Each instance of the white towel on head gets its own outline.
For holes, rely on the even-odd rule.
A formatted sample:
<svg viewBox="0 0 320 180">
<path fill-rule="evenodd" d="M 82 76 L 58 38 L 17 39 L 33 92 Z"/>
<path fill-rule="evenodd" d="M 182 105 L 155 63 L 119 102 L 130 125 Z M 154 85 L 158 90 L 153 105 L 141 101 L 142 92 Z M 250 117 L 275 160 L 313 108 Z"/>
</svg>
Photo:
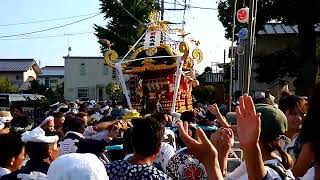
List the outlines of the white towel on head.
<svg viewBox="0 0 320 180">
<path fill-rule="evenodd" d="M 51 163 L 47 174 L 48 176 L 48 180 L 107 180 L 109 179 L 105 168 L 102 162 L 95 155 L 87 153 L 88 154 L 72 153 L 61 156 Z"/>
<path fill-rule="evenodd" d="M 102 113 L 110 108 L 107 104 L 104 108 L 100 109 L 101 114 Z"/>
<path fill-rule="evenodd" d="M 4 123 L 9 122 L 6 120 L 8 119 L 4 117 L 0 117 L 0 123 Z"/>
<path fill-rule="evenodd" d="M 21 173 L 17 175 L 17 179 L 18 178 L 22 180 L 47 180 L 47 175 L 40 172 L 34 171 L 29 174 L 23 174 Z"/>
<path fill-rule="evenodd" d="M 31 131 L 27 131 L 22 134 L 21 139 L 24 143 L 29 142 L 47 143 L 53 143 L 58 141 L 59 137 L 57 136 L 45 136 L 45 132 L 41 127 L 37 127 Z"/>
<path fill-rule="evenodd" d="M 42 126 L 51 121 L 54 121 L 54 117 L 53 116 L 49 116 L 38 126 Z"/>
</svg>

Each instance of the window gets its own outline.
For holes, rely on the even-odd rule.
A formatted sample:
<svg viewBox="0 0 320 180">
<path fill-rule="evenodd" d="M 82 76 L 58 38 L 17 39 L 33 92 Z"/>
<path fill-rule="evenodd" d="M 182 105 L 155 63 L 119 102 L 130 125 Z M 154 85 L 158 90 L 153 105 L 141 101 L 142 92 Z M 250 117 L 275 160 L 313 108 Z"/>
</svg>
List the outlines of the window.
<svg viewBox="0 0 320 180">
<path fill-rule="evenodd" d="M 103 74 L 104 75 L 108 75 L 109 73 L 109 67 L 105 66 L 102 66 L 103 70 L 102 68 Z"/>
<path fill-rule="evenodd" d="M 89 94 L 88 90 L 89 92 L 88 88 L 79 88 L 78 91 L 78 99 L 81 99 L 79 100 L 86 98 L 88 98 L 88 92 Z"/>
<path fill-rule="evenodd" d="M 16 80 L 20 80 L 20 75 L 16 75 Z"/>
<path fill-rule="evenodd" d="M 80 75 L 86 75 L 85 63 L 81 63 L 80 68 Z"/>
</svg>

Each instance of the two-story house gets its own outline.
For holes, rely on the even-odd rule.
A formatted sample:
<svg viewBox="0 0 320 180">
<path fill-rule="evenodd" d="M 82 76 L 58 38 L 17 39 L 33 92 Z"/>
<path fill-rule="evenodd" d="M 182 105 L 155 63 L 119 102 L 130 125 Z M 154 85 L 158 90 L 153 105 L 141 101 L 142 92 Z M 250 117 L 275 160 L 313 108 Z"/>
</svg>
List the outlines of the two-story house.
<svg viewBox="0 0 320 180">
<path fill-rule="evenodd" d="M 63 58 L 65 60 L 64 91 L 64 98 L 67 100 L 74 101 L 78 99 L 81 100 L 87 100 L 91 99 L 104 100 L 108 99 L 106 92 L 106 85 L 112 82 L 116 82 L 117 81 L 115 69 L 108 66 L 104 65 L 104 57 L 85 57 L 67 56 Z"/>
<path fill-rule="evenodd" d="M 38 77 L 38 80 L 48 88 L 52 88 L 54 89 L 56 85 L 61 85 L 64 81 L 64 66 L 46 66 L 41 68 L 42 72 Z"/>
<path fill-rule="evenodd" d="M 37 63 L 34 59 L 0 59 L 0 76 L 7 78 L 10 82 L 21 90 L 25 90 L 29 88 L 30 84 L 31 81 L 36 80 L 38 75 L 41 73 L 41 69 L 39 67 Z"/>
</svg>

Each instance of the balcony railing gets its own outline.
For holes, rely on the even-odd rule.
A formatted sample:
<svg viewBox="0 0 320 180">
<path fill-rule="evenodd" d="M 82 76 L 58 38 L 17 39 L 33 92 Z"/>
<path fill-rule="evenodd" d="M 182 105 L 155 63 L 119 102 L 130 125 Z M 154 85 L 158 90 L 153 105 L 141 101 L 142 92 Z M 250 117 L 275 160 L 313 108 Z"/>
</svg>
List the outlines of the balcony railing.
<svg viewBox="0 0 320 180">
<path fill-rule="evenodd" d="M 209 83 L 223 83 L 224 81 L 224 73 L 207 73 L 205 77 L 206 78 L 206 82 Z"/>
</svg>

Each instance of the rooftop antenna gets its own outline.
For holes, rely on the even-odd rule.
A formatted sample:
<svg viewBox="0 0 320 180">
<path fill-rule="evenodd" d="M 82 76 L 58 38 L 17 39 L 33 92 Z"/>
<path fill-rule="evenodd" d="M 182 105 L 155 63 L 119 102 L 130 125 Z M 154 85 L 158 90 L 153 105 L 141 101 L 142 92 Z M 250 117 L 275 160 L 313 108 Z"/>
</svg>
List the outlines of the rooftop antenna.
<svg viewBox="0 0 320 180">
<path fill-rule="evenodd" d="M 70 34 L 64 34 L 67 35 L 68 40 L 67 38 L 68 43 L 67 46 L 68 46 L 67 49 L 68 50 L 67 57 L 71 56 L 70 55 L 71 49 L 72 51 L 70 44 L 69 46 L 70 42 L 70 39 L 69 38 Z"/>
</svg>

